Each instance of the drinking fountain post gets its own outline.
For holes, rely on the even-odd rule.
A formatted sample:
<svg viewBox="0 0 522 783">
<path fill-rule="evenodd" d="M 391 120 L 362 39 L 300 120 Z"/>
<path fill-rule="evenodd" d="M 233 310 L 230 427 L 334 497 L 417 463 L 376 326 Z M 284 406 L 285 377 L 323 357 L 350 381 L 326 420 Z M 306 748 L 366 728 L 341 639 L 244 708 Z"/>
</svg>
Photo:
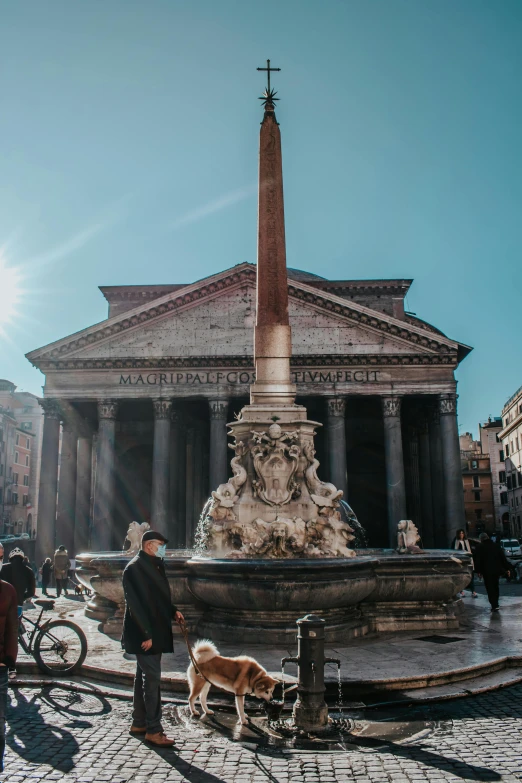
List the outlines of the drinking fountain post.
<svg viewBox="0 0 522 783">
<path fill-rule="evenodd" d="M 298 695 L 293 712 L 294 722 L 297 727 L 304 730 L 317 730 L 328 726 L 328 708 L 324 698 L 325 689 L 324 676 L 324 664 L 330 662 L 341 663 L 336 659 L 326 659 L 324 655 L 325 629 L 325 621 L 316 615 L 310 614 L 297 620 L 298 632 L 298 654 L 296 658 L 282 658 L 282 664 L 295 661 L 298 665 Z"/>
</svg>

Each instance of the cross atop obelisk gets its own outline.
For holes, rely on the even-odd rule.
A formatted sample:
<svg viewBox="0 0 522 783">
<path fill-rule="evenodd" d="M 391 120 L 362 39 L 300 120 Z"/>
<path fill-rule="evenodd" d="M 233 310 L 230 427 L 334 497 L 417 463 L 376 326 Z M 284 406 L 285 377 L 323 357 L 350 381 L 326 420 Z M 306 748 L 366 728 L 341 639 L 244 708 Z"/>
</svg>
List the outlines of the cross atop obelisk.
<svg viewBox="0 0 522 783">
<path fill-rule="evenodd" d="M 270 60 L 267 60 L 267 68 L 257 69 L 268 72 L 268 87 L 262 98 L 265 110 L 260 132 L 259 167 L 258 238 L 257 273 L 257 311 L 254 341 L 254 352 L 256 379 L 251 388 L 251 405 L 294 405 L 296 390 L 290 379 L 291 334 L 288 311 L 288 290 L 286 260 L 281 143 L 280 130 L 276 120 L 274 107 L 275 93 L 270 87 L 270 73 L 281 69 L 270 68 Z"/>
</svg>

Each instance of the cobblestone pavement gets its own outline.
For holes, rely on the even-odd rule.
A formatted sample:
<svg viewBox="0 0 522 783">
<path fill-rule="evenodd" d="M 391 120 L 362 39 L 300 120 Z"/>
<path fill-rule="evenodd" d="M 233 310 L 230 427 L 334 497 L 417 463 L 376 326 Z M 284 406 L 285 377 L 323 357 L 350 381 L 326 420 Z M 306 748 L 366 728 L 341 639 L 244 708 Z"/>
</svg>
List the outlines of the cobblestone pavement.
<svg viewBox="0 0 522 783">
<path fill-rule="evenodd" d="M 154 750 L 128 734 L 130 702 L 96 696 L 71 693 L 55 687 L 39 690 L 16 688 L 10 691 L 5 769 L 0 781 L 7 783 L 22 783 L 33 780 L 123 783 L 140 782 L 186 781 L 190 783 L 248 783 L 266 781 L 270 783 L 314 782 L 335 783 L 342 781 L 412 783 L 419 781 L 522 781 L 522 685 L 511 688 L 472 698 L 411 709 L 386 707 L 387 726 L 395 722 L 430 721 L 431 732 L 416 735 L 404 742 L 379 739 L 379 733 L 357 739 L 340 751 L 309 751 L 273 748 L 256 744 L 250 731 L 241 735 L 243 742 L 234 742 L 227 733 L 213 731 L 200 722 L 192 723 L 186 707 L 166 706 L 166 727 L 169 716 L 178 723 L 171 731 L 177 740 L 175 750 Z M 372 712 L 365 712 L 366 718 L 372 719 Z"/>
</svg>

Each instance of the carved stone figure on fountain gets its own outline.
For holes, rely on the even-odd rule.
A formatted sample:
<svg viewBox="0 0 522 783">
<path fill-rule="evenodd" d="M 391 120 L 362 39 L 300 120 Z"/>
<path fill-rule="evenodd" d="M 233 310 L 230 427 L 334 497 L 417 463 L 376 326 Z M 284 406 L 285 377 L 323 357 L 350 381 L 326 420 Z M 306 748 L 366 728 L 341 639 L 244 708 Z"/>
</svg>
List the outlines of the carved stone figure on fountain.
<svg viewBox="0 0 522 783">
<path fill-rule="evenodd" d="M 398 546 L 397 551 L 400 553 L 420 554 L 424 552 L 417 544 L 420 540 L 420 536 L 416 527 L 412 520 L 401 520 L 398 524 Z"/>
<path fill-rule="evenodd" d="M 275 423 L 269 427 L 268 432 L 252 432 L 253 438 L 253 444 L 251 450 L 254 468 L 257 477 L 252 483 L 254 494 L 264 502 L 272 506 L 279 506 L 289 503 L 296 494 L 298 486 L 294 479 L 301 451 L 297 442 L 299 435 L 298 431 L 284 432 L 279 424 Z"/>
<path fill-rule="evenodd" d="M 338 508 L 339 502 L 343 495 L 342 490 L 338 490 L 332 483 L 326 482 L 322 482 L 317 475 L 317 470 L 320 464 L 315 457 L 315 451 L 312 441 L 303 447 L 303 452 L 309 464 L 305 471 L 305 478 L 311 497 L 315 504 L 322 508 Z"/>
<path fill-rule="evenodd" d="M 139 523 L 136 521 L 132 521 L 129 525 L 124 543 L 129 540 L 129 547 L 124 554 L 133 556 L 137 554 L 140 548 L 142 538 L 145 532 L 149 530 L 150 526 L 148 522 Z"/>
</svg>

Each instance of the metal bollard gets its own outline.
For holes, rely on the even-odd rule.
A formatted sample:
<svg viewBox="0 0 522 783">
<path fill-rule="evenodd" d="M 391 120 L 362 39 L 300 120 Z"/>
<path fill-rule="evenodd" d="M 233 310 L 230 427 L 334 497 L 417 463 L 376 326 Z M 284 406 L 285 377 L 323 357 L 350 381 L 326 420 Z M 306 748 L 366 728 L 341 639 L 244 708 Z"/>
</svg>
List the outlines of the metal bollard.
<svg viewBox="0 0 522 783">
<path fill-rule="evenodd" d="M 324 698 L 325 689 L 324 678 L 324 665 L 328 662 L 340 663 L 335 659 L 325 659 L 324 652 L 325 630 L 325 621 L 320 617 L 310 614 L 298 620 L 298 653 L 297 657 L 282 658 L 282 665 L 288 662 L 294 662 L 298 664 L 298 697 L 295 703 L 293 713 L 295 725 L 299 728 L 305 730 L 317 730 L 328 726 L 328 708 Z"/>
</svg>

